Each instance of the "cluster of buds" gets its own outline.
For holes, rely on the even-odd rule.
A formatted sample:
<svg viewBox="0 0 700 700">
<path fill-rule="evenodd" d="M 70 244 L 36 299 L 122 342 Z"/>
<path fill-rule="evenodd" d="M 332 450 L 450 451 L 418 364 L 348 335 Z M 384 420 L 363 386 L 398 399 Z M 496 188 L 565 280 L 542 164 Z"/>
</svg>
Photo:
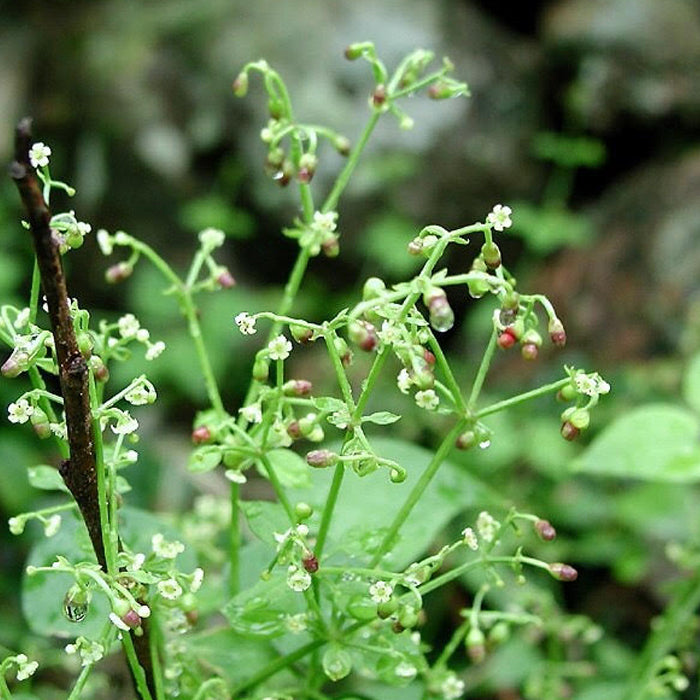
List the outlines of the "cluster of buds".
<svg viewBox="0 0 700 700">
<path fill-rule="evenodd" d="M 571 441 L 576 439 L 582 431 L 586 430 L 590 423 L 590 411 L 597 403 L 600 396 L 609 393 L 610 385 L 597 373 L 588 374 L 571 368 L 567 368 L 571 381 L 561 389 L 556 397 L 562 401 L 576 401 L 575 405 L 564 410 L 561 415 L 561 434 L 567 440 Z"/>
<path fill-rule="evenodd" d="M 543 339 L 536 327 L 537 320 L 533 313 L 519 313 L 518 306 L 518 296 L 515 292 L 507 295 L 503 306 L 495 315 L 495 321 L 498 331 L 497 344 L 501 349 L 506 350 L 519 343 L 522 357 L 527 360 L 533 360 L 537 359 Z M 566 334 L 560 320 L 555 317 L 549 321 L 549 331 L 552 342 L 558 347 L 563 347 L 566 341 Z M 509 296 L 515 299 L 515 306 L 510 308 L 507 304 Z"/>
</svg>

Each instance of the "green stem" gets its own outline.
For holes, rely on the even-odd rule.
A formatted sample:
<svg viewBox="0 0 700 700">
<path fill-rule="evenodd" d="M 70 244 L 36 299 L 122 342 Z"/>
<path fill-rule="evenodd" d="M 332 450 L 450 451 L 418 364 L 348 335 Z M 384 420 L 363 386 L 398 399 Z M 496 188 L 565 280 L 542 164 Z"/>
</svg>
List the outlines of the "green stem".
<svg viewBox="0 0 700 700">
<path fill-rule="evenodd" d="M 375 553 L 370 563 L 370 567 L 376 568 L 384 555 L 391 547 L 400 529 L 419 500 L 451 450 L 457 437 L 463 430 L 467 420 L 463 417 L 453 427 L 443 440 L 426 468 L 413 488 L 399 511 L 396 515 L 378 549 Z"/>
<path fill-rule="evenodd" d="M 0 697 L 3 700 L 12 700 L 12 697 L 9 688 L 3 675 L 0 675 Z"/>
<path fill-rule="evenodd" d="M 225 689 L 225 682 L 220 678 L 211 678 L 204 682 L 197 691 L 192 700 L 205 700 L 206 697 L 209 690 L 223 687 Z M 224 697 L 224 695 L 218 695 L 215 697 Z"/>
<path fill-rule="evenodd" d="M 622 700 L 644 700 L 648 695 L 650 683 L 653 679 L 658 661 L 674 649 L 682 632 L 693 618 L 694 613 L 700 605 L 700 577 L 696 576 L 684 583 L 672 602 L 668 605 L 660 622 L 654 629 L 641 653 L 637 657 L 637 661 L 630 671 L 629 678 Z"/>
<path fill-rule="evenodd" d="M 518 404 L 546 394 L 555 392 L 572 382 L 568 377 L 551 383 L 495 403 L 478 411 L 474 416 L 478 419 L 506 409 Z"/>
<path fill-rule="evenodd" d="M 370 117 L 355 147 L 353 148 L 343 169 L 336 180 L 332 189 L 325 201 L 321 210 L 324 214 L 336 208 L 340 196 L 346 187 L 364 149 L 381 115 L 381 112 L 373 112 Z"/>
<path fill-rule="evenodd" d="M 335 468 L 333 479 L 324 505 L 322 517 L 317 536 L 317 540 L 314 552 L 317 558 L 320 560 L 326 541 L 333 512 L 337 501 L 344 476 L 345 468 L 342 463 L 338 463 Z"/>
<path fill-rule="evenodd" d="M 29 322 L 34 325 L 36 318 L 38 310 L 39 298 L 41 283 L 40 270 L 39 272 L 38 262 L 35 255 L 32 276 L 32 283 L 31 287 L 29 309 L 30 309 Z"/>
<path fill-rule="evenodd" d="M 88 679 L 91 672 L 92 672 L 94 664 L 89 664 L 82 667 L 81 671 L 67 699 L 68 700 L 80 700 L 84 686 Z"/>
<path fill-rule="evenodd" d="M 230 568 L 229 573 L 229 592 L 231 596 L 235 596 L 239 592 L 240 586 L 240 548 L 242 543 L 240 521 L 240 491 L 239 486 L 236 482 L 231 482 L 230 490 L 231 516 L 231 521 L 229 531 L 229 555 L 228 559 Z"/>
<path fill-rule="evenodd" d="M 281 670 L 290 666 L 322 646 L 326 643 L 326 639 L 317 639 L 294 651 L 278 658 L 264 667 L 244 681 L 233 688 L 231 692 L 232 697 L 239 697 L 243 691 L 256 685 L 272 676 Z"/>
<path fill-rule="evenodd" d="M 296 521 L 294 510 L 289 501 L 274 468 L 267 455 L 263 455 L 259 458 L 266 471 L 268 478 L 274 489 L 277 497 L 287 514 L 293 526 Z"/>
<path fill-rule="evenodd" d="M 142 700 L 153 700 L 152 696 L 148 688 L 146 681 L 145 673 L 138 661 L 130 634 L 124 633 L 122 636 L 122 643 L 124 648 L 128 663 L 130 667 L 137 686 L 137 690 Z"/>
<path fill-rule="evenodd" d="M 477 401 L 490 366 L 496 346 L 497 337 L 498 333 L 495 327 L 494 328 L 483 356 L 476 376 L 473 384 L 468 403 L 468 408 L 473 409 Z"/>
</svg>

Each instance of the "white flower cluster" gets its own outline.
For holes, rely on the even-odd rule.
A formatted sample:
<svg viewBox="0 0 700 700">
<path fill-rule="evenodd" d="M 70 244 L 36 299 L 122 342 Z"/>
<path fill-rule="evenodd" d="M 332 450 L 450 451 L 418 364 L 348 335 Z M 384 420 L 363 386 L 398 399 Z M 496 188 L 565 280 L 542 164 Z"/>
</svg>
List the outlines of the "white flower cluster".
<svg viewBox="0 0 700 700">
<path fill-rule="evenodd" d="M 252 335 L 256 333 L 256 317 L 246 312 L 242 312 L 233 318 L 240 332 L 244 335 Z"/>
<path fill-rule="evenodd" d="M 598 373 L 587 374 L 582 372 L 577 374 L 572 378 L 577 391 L 590 397 L 596 397 L 600 395 L 604 395 L 610 392 L 610 384 L 603 379 Z"/>
<path fill-rule="evenodd" d="M 81 666 L 87 666 L 92 665 L 102 659 L 105 651 L 104 646 L 100 643 L 89 640 L 80 635 L 74 642 L 65 646 L 65 650 L 67 654 L 72 655 L 78 653 L 81 658 Z"/>
</svg>

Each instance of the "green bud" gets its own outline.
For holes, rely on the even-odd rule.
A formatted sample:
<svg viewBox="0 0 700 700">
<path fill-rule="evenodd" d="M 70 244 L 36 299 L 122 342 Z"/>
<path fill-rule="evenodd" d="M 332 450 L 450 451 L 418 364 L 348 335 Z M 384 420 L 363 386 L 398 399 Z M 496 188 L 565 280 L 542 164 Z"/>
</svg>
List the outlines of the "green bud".
<svg viewBox="0 0 700 700">
<path fill-rule="evenodd" d="M 376 609 L 377 616 L 382 619 L 387 619 L 397 611 L 399 605 L 397 597 L 392 596 L 388 601 L 379 603 L 377 604 Z"/>
<path fill-rule="evenodd" d="M 30 422 L 35 433 L 41 439 L 45 439 L 51 436 L 51 431 L 48 416 L 39 406 L 34 406 L 34 410 L 30 417 Z"/>
<path fill-rule="evenodd" d="M 404 629 L 409 629 L 415 626 L 418 622 L 418 613 L 412 606 L 405 606 L 398 612 L 398 621 Z"/>
<path fill-rule="evenodd" d="M 246 72 L 240 72 L 236 78 L 233 83 L 233 92 L 236 97 L 243 97 L 247 94 L 248 86 L 248 76 Z"/>
<path fill-rule="evenodd" d="M 485 643 L 485 636 L 479 627 L 471 627 L 465 640 L 465 643 L 467 654 L 472 662 L 479 663 L 484 659 L 486 654 Z"/>
<path fill-rule="evenodd" d="M 386 290 L 386 286 L 383 280 L 377 277 L 370 277 L 364 282 L 363 288 L 362 299 L 365 301 L 381 297 Z"/>
<path fill-rule="evenodd" d="M 336 644 L 331 643 L 322 658 L 322 666 L 325 674 L 331 681 L 337 681 L 349 675 L 352 669 L 352 659 L 349 653 Z"/>
<path fill-rule="evenodd" d="M 501 264 L 501 252 L 497 245 L 493 242 L 488 242 L 483 244 L 481 250 L 481 254 L 486 265 L 491 270 L 496 270 Z"/>
<path fill-rule="evenodd" d="M 263 357 L 258 357 L 255 361 L 253 366 L 252 375 L 255 380 L 259 382 L 266 382 L 269 377 L 269 360 Z"/>
<path fill-rule="evenodd" d="M 304 502 L 298 502 L 294 508 L 295 515 L 298 520 L 301 521 L 308 519 L 313 513 L 313 508 L 308 503 Z"/>
<path fill-rule="evenodd" d="M 363 594 L 359 594 L 350 600 L 347 606 L 347 612 L 354 618 L 364 622 L 368 622 L 374 619 L 377 615 L 376 606 L 370 598 Z"/>
</svg>

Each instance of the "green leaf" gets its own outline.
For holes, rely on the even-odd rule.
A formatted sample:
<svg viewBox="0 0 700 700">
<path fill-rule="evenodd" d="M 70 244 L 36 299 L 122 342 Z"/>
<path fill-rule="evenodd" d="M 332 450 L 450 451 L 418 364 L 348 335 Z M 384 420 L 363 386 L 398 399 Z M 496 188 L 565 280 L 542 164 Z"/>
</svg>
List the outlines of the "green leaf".
<svg viewBox="0 0 700 700">
<path fill-rule="evenodd" d="M 615 421 L 600 434 L 574 463 L 574 469 L 590 474 L 661 481 L 690 482 L 700 480 L 700 450 L 697 439 L 698 431 L 698 418 L 689 411 L 673 405 L 653 404 L 634 409 Z"/>
<path fill-rule="evenodd" d="M 311 483 L 310 474 L 310 470 L 304 459 L 291 450 L 285 449 L 276 449 L 267 453 L 267 457 L 276 475 L 283 486 L 291 488 L 307 488 Z M 259 461 L 258 463 L 261 474 L 266 475 L 265 465 Z"/>
<path fill-rule="evenodd" d="M 244 513 L 250 528 L 263 542 L 276 546 L 275 533 L 283 533 L 291 526 L 289 518 L 284 509 L 280 504 L 267 501 L 242 501 L 240 505 Z"/>
<path fill-rule="evenodd" d="M 392 413 L 388 411 L 380 411 L 362 417 L 362 421 L 363 423 L 367 422 L 379 425 L 386 425 L 394 423 L 400 420 L 401 416 Z"/>
<path fill-rule="evenodd" d="M 407 469 L 407 480 L 400 484 L 391 483 L 387 469 L 380 469 L 362 478 L 349 471 L 345 474 L 330 528 L 327 553 L 346 560 L 348 555 L 362 561 L 370 558 L 381 542 L 390 524 L 432 457 L 432 452 L 403 440 L 383 437 L 371 441 L 377 455 L 391 459 Z M 393 550 L 391 564 L 397 567 L 407 565 L 425 552 L 438 534 L 453 517 L 468 510 L 502 504 L 501 498 L 481 482 L 453 463 L 445 461 L 402 527 Z M 290 499 L 309 502 L 319 514 L 325 505 L 334 470 L 312 470 L 313 487 L 309 490 L 299 490 L 290 495 Z"/>
<path fill-rule="evenodd" d="M 342 411 L 347 410 L 345 402 L 339 399 L 333 397 L 329 397 L 318 397 L 313 399 L 312 402 L 314 406 L 318 411 L 326 413 Z"/>
<path fill-rule="evenodd" d="M 70 493 L 64 482 L 60 474 L 56 468 L 51 466 L 42 464 L 27 468 L 28 479 L 30 483 L 34 488 L 51 491 L 57 490 Z"/>
<path fill-rule="evenodd" d="M 187 466 L 188 470 L 194 473 L 202 473 L 210 471 L 217 467 L 221 460 L 221 454 L 217 451 L 212 451 L 208 446 L 203 446 L 193 450 L 189 457 Z"/>
<path fill-rule="evenodd" d="M 683 379 L 682 389 L 683 397 L 689 406 L 700 414 L 700 353 L 698 353 L 690 360 Z"/>
</svg>

